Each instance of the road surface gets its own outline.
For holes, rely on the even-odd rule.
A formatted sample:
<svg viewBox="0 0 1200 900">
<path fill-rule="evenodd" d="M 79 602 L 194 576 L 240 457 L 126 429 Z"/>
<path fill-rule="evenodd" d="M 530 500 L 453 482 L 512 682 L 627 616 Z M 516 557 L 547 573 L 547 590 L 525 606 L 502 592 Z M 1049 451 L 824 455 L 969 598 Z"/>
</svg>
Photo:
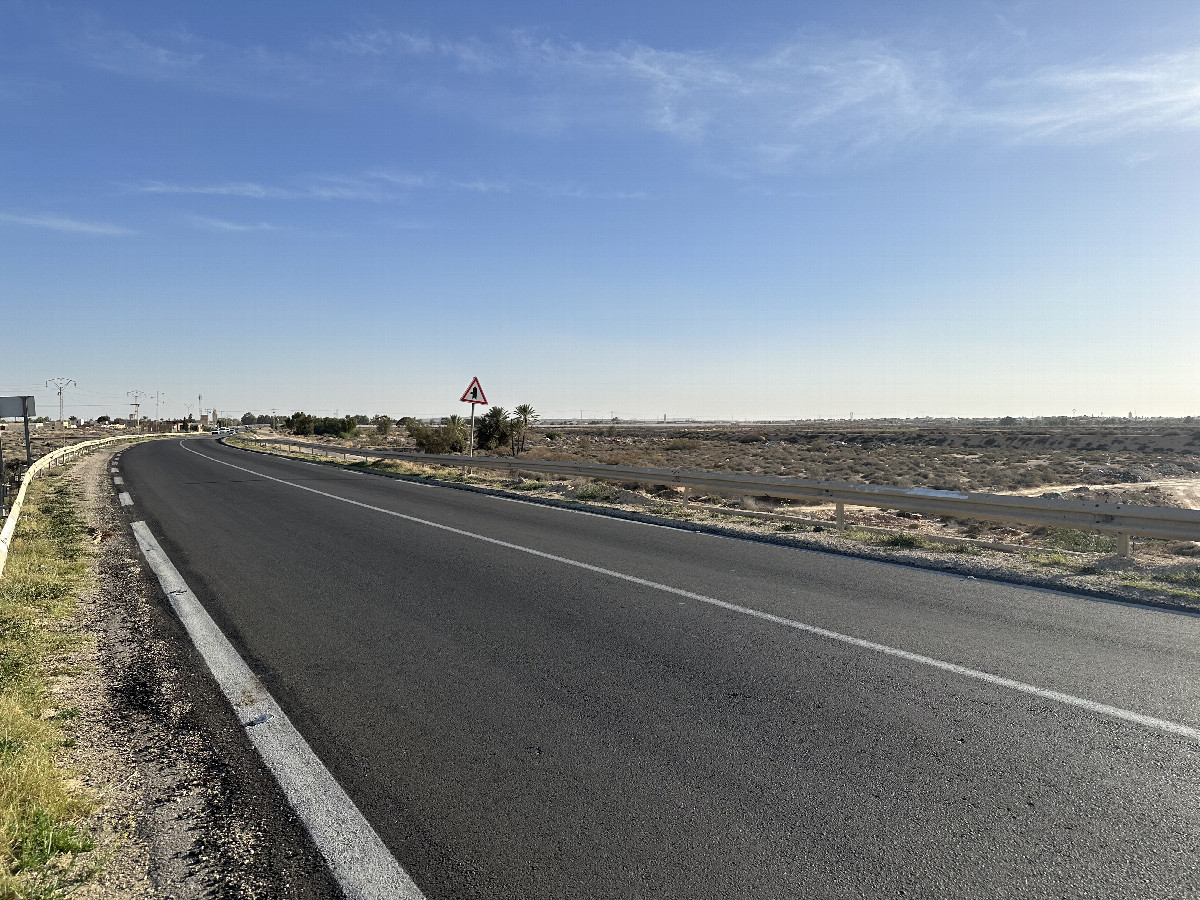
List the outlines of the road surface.
<svg viewBox="0 0 1200 900">
<path fill-rule="evenodd" d="M 316 466 L 193 439 L 147 443 L 124 450 L 120 465 L 130 520 L 144 520 L 194 592 L 427 898 L 453 898 L 1025 896 L 1182 897 L 1200 893 L 1200 617 L 632 522 Z"/>
</svg>

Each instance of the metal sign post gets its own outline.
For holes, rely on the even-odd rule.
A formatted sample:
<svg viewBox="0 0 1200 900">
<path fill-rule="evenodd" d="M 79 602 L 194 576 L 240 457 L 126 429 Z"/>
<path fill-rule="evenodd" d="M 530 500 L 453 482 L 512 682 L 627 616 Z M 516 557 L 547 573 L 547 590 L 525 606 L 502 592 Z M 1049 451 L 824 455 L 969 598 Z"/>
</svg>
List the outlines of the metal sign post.
<svg viewBox="0 0 1200 900">
<path fill-rule="evenodd" d="M 469 431 L 469 456 L 473 457 L 474 426 L 475 406 L 481 404 L 486 405 L 487 401 L 477 377 L 475 377 L 470 384 L 460 399 L 460 402 L 466 402 L 471 404 L 471 411 Z"/>
<path fill-rule="evenodd" d="M 33 404 L 33 397 L 22 396 L 22 410 L 24 422 L 24 433 L 27 463 L 27 467 L 32 465 L 30 442 L 30 415 L 34 411 Z"/>
</svg>

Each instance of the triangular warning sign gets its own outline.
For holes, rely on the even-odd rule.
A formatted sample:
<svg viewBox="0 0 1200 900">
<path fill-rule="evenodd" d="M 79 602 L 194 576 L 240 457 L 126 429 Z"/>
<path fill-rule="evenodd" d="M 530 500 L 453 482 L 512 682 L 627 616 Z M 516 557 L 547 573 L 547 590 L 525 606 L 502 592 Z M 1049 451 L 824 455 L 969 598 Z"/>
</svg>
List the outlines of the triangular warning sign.
<svg viewBox="0 0 1200 900">
<path fill-rule="evenodd" d="M 471 380 L 472 381 L 460 399 L 461 401 L 476 404 L 487 404 L 487 401 L 477 377 Z"/>
</svg>

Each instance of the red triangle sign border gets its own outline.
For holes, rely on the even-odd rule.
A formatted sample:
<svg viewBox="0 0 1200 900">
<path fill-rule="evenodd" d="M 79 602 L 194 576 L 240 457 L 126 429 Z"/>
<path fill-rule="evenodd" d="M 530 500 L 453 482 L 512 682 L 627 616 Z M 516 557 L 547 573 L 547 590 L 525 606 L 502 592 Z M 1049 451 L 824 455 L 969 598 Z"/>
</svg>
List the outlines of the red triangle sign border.
<svg viewBox="0 0 1200 900">
<path fill-rule="evenodd" d="M 482 388 L 477 377 L 474 377 L 464 393 L 460 399 L 460 402 L 466 402 L 474 404 L 482 404 L 486 405 L 487 401 Z M 472 399 L 472 394 L 473 390 L 478 399 Z"/>
</svg>

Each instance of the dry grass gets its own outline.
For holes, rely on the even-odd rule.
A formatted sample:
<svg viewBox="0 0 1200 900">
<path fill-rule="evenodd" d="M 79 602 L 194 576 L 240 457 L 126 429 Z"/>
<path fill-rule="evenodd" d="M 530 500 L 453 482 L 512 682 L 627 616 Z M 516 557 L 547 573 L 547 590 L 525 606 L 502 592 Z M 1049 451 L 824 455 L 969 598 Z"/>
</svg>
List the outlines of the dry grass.
<svg viewBox="0 0 1200 900">
<path fill-rule="evenodd" d="M 94 848 L 80 821 L 90 808 L 89 800 L 71 787 L 70 776 L 59 767 L 56 759 L 65 739 L 57 723 L 71 716 L 71 711 L 50 709 L 47 678 L 54 659 L 69 648 L 73 639 L 61 624 L 74 613 L 78 597 L 88 581 L 88 552 L 71 484 L 62 476 L 50 476 L 33 483 L 16 532 L 4 576 L 0 581 L 0 899 L 64 897 L 70 886 L 90 876 L 89 867 L 75 864 L 76 855 Z"/>
<path fill-rule="evenodd" d="M 552 442 L 531 434 L 529 456 L 602 462 L 647 467 L 723 471 L 973 491 L 1006 492 L 1080 484 L 1101 485 L 1200 475 L 1200 430 L 1103 428 L 1087 428 L 876 427 L 796 425 L 748 428 L 717 426 L 673 429 L 628 427 L 611 434 L 605 429 L 574 429 Z"/>
</svg>

